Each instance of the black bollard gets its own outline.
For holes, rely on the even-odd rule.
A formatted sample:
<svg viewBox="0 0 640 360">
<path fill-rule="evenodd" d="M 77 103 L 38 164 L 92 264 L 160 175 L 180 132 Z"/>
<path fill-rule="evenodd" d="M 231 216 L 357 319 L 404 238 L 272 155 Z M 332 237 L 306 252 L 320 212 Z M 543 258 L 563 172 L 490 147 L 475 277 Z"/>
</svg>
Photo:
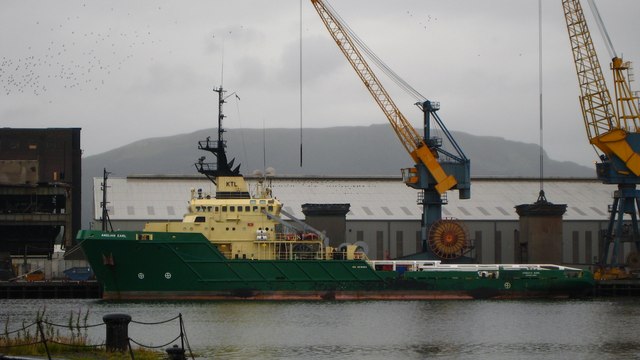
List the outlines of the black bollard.
<svg viewBox="0 0 640 360">
<path fill-rule="evenodd" d="M 185 350 L 181 348 L 177 345 L 173 345 L 173 347 L 168 348 L 167 347 L 166 352 L 168 355 L 169 360 L 186 360 L 185 351 Z"/>
<path fill-rule="evenodd" d="M 131 320 L 131 316 L 126 314 L 109 314 L 104 316 L 103 315 L 103 320 L 106 325 L 106 350 L 110 352 L 119 351 L 123 352 L 126 351 L 129 345 L 128 338 L 128 325 Z"/>
</svg>

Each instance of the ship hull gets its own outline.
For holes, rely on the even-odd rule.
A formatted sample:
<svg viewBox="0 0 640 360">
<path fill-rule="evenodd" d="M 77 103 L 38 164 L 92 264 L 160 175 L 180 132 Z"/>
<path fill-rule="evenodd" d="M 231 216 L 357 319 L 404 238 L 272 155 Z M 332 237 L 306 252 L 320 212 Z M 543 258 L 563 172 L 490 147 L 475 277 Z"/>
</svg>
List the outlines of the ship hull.
<svg viewBox="0 0 640 360">
<path fill-rule="evenodd" d="M 200 233 L 161 233 L 80 231 L 78 239 L 97 278 L 104 285 L 103 298 L 121 300 L 262 300 L 270 301 L 297 300 L 408 300 L 555 298 L 584 296 L 590 294 L 594 284 L 592 276 L 587 272 L 513 270 L 501 269 L 496 277 L 481 276 L 479 271 L 437 270 L 420 269 L 413 272 L 400 266 L 391 270 L 387 267 L 378 267 L 365 260 L 271 260 L 227 259 Z"/>
<path fill-rule="evenodd" d="M 505 300 L 528 299 L 564 299 L 588 296 L 587 292 L 519 292 L 496 294 L 489 296 L 474 296 L 473 292 L 459 291 L 442 291 L 438 290 L 422 291 L 400 291 L 387 290 L 383 291 L 352 292 L 348 291 L 330 292 L 284 291 L 276 291 L 266 292 L 254 291 L 248 292 L 244 295 L 231 292 L 212 292 L 206 291 L 184 292 L 163 291 L 145 292 L 141 291 L 121 292 L 103 292 L 103 300 L 151 300 L 155 301 L 162 300 L 170 301 L 175 300 L 210 300 L 229 301 L 234 300 L 255 301 L 387 301 L 436 300 L 462 300 L 485 299 Z"/>
</svg>

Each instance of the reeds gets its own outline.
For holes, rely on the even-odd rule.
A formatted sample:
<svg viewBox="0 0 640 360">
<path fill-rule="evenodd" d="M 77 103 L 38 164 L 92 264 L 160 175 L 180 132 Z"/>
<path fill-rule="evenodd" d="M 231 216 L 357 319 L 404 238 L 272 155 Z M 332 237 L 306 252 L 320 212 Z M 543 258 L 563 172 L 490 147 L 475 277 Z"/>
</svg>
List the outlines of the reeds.
<svg viewBox="0 0 640 360">
<path fill-rule="evenodd" d="M 55 323 L 50 320 L 45 306 L 41 310 L 37 310 L 34 322 L 29 323 L 25 320 L 21 320 L 21 325 L 15 329 L 8 314 L 4 320 L 3 330 L 0 334 L 0 353 L 11 355 L 47 356 L 47 354 L 63 355 L 69 359 L 103 359 L 107 360 L 132 359 L 131 353 L 106 353 L 103 344 L 92 344 L 88 334 L 88 329 L 93 326 L 103 325 L 105 324 L 88 325 L 89 309 L 70 312 L 68 320 L 64 325 Z M 143 360 L 160 359 L 165 358 L 161 352 L 144 349 L 135 349 L 135 358 Z"/>
</svg>

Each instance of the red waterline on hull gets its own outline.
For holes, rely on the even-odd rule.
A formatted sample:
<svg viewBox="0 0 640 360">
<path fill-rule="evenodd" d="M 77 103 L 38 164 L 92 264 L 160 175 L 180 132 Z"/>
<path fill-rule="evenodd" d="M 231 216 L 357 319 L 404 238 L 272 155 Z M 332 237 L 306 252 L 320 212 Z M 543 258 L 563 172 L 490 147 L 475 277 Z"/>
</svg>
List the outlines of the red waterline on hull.
<svg viewBox="0 0 640 360">
<path fill-rule="evenodd" d="M 406 300 L 470 300 L 475 298 L 466 292 L 453 292 L 449 291 L 435 292 L 390 292 L 279 292 L 257 293 L 245 296 L 239 296 L 227 293 L 195 293 L 187 292 L 183 293 L 167 292 L 103 292 L 103 299 L 108 300 L 208 300 L 271 301 L 329 301 L 333 300 L 340 301 L 369 300 L 393 300 L 397 301 Z M 558 294 L 523 292 L 500 294 L 489 298 L 494 299 L 518 299 L 541 298 L 569 298 L 569 294 Z"/>
</svg>

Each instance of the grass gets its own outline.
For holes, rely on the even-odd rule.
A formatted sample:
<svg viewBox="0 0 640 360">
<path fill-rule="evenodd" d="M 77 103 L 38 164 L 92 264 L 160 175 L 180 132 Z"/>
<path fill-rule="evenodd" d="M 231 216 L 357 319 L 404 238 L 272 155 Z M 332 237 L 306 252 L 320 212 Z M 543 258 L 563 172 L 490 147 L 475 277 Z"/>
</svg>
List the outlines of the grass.
<svg viewBox="0 0 640 360">
<path fill-rule="evenodd" d="M 130 351 L 120 352 L 107 352 L 103 346 L 93 347 L 87 333 L 88 325 L 89 309 L 83 314 L 80 308 L 77 313 L 71 312 L 67 322 L 64 326 L 53 324 L 45 313 L 47 307 L 37 311 L 35 322 L 29 323 L 22 319 L 21 327 L 14 331 L 10 331 L 10 317 L 5 317 L 4 330 L 0 335 L 0 353 L 7 355 L 40 356 L 47 357 L 47 349 L 52 356 L 58 357 L 63 356 L 67 359 L 73 360 L 88 359 L 108 360 L 131 359 Z M 166 354 L 158 350 L 153 350 L 142 348 L 133 348 L 135 359 L 147 360 L 166 359 Z M 41 339 L 46 338 L 46 347 Z"/>
</svg>

